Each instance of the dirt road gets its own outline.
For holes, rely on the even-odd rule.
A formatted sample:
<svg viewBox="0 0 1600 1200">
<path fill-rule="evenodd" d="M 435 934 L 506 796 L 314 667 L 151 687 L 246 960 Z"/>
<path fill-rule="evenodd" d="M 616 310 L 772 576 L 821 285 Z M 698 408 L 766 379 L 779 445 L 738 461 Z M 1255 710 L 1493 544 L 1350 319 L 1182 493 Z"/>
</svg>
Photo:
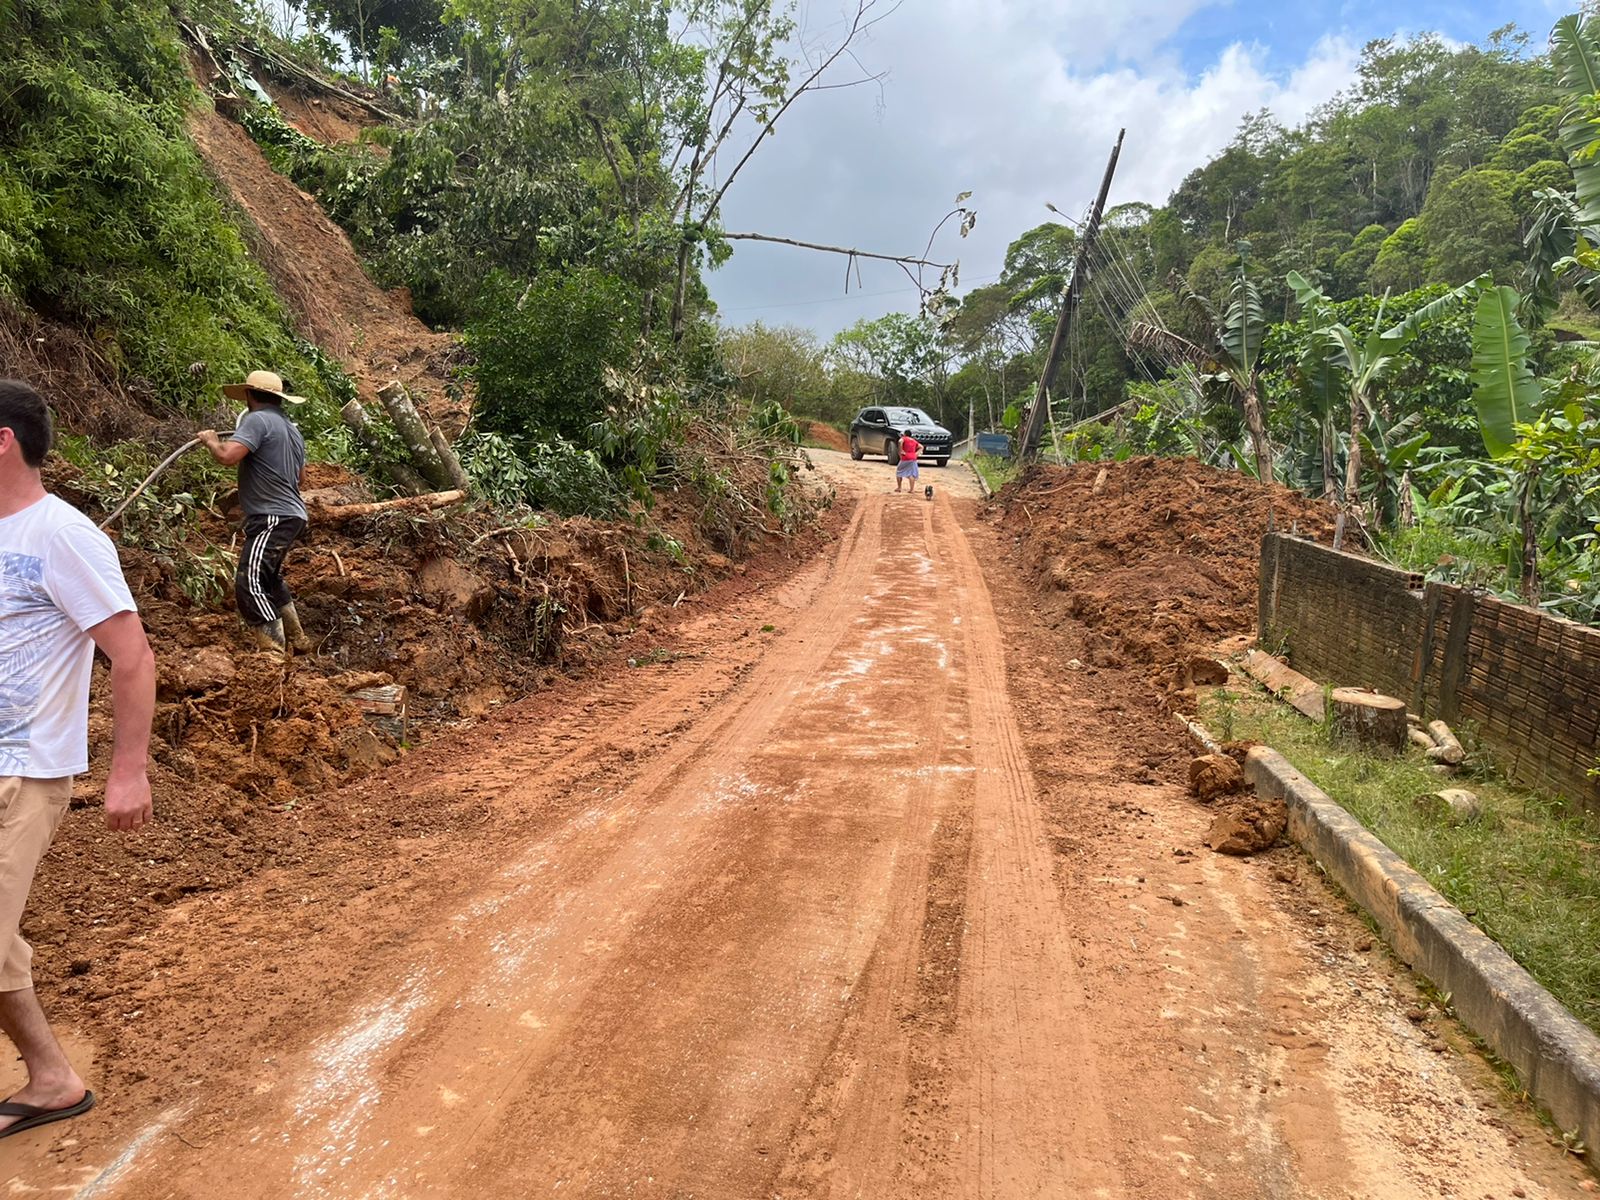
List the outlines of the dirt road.
<svg viewBox="0 0 1600 1200">
<path fill-rule="evenodd" d="M 964 471 L 932 471 L 934 501 L 891 495 L 885 467 L 819 453 L 850 513 L 831 552 L 788 579 L 664 629 L 659 647 L 595 685 L 538 696 L 422 753 L 377 783 L 337 799 L 353 812 L 449 810 L 451 822 L 402 841 L 393 862 L 332 856 L 179 907 L 145 953 L 150 983 L 121 1036 L 146 1039 L 149 1080 L 91 1120 L 3 1143 L 11 1191 L 103 1197 L 1060 1197 L 1496 1197 L 1576 1194 L 1578 1176 L 1453 1036 L 1293 850 L 1246 861 L 1214 858 L 1200 844 L 1205 818 L 1180 790 L 1181 752 L 1139 680 L 1116 670 L 1069 670 L 1081 631 L 1036 625 L 1027 594 L 1007 576 Z"/>
</svg>

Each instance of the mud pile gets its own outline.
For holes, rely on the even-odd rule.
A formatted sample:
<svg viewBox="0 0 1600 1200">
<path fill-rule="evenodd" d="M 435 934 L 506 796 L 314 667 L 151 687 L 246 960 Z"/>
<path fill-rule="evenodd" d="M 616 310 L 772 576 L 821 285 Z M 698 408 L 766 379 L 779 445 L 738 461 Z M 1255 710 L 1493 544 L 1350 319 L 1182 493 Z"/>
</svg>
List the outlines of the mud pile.
<svg viewBox="0 0 1600 1200">
<path fill-rule="evenodd" d="M 1244 475 L 1212 469 L 1190 459 L 1135 458 L 1122 463 L 1035 467 L 1000 492 L 1002 529 L 1013 538 L 1013 554 L 1045 598 L 1045 608 L 1058 608 L 1101 634 L 1109 644 L 1108 660 L 1122 655 L 1169 677 L 1182 673 L 1183 663 L 1229 637 L 1254 632 L 1260 541 L 1271 517 L 1276 528 L 1331 541 L 1334 515 L 1329 507 L 1276 484 L 1268 489 Z"/>
<path fill-rule="evenodd" d="M 812 421 L 805 425 L 805 436 L 808 443 L 839 452 L 849 452 L 850 448 L 849 439 L 838 429 L 825 423 Z"/>
</svg>

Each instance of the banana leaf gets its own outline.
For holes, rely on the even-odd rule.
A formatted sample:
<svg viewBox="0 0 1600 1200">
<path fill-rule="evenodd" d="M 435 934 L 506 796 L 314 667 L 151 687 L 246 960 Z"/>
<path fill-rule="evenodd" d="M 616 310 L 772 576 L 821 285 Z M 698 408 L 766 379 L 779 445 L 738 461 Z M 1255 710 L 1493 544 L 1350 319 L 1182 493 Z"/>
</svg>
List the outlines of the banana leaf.
<svg viewBox="0 0 1600 1200">
<path fill-rule="evenodd" d="M 1473 328 L 1472 382 L 1479 427 L 1486 449 L 1494 459 L 1507 457 L 1517 438 L 1515 426 L 1532 422 L 1543 406 L 1542 391 L 1527 362 L 1531 342 L 1514 315 L 1521 298 L 1513 288 L 1503 286 L 1485 290 L 1479 300 Z"/>
<path fill-rule="evenodd" d="M 1492 277 L 1486 273 L 1456 288 L 1421 307 L 1382 334 L 1382 339 L 1387 345 L 1387 351 L 1392 354 L 1407 345 L 1431 322 L 1492 284 Z"/>
<path fill-rule="evenodd" d="M 1295 295 L 1297 301 L 1304 309 L 1316 309 L 1328 303 L 1328 298 L 1323 292 L 1312 284 L 1298 271 L 1290 271 L 1286 277 L 1286 282 Z"/>
<path fill-rule="evenodd" d="M 1220 332 L 1221 349 L 1244 376 L 1252 375 L 1259 356 L 1266 325 L 1259 291 L 1242 270 L 1230 289 L 1230 300 Z"/>
<path fill-rule="evenodd" d="M 1600 45 L 1597 41 L 1593 24 L 1579 14 L 1569 14 L 1556 22 L 1551 35 L 1551 59 L 1571 102 L 1562 119 L 1557 135 L 1573 173 L 1580 210 L 1580 221 L 1585 224 L 1600 222 L 1600 157 L 1590 149 L 1600 136 L 1600 127 L 1587 109 L 1586 102 L 1600 92 Z"/>
</svg>

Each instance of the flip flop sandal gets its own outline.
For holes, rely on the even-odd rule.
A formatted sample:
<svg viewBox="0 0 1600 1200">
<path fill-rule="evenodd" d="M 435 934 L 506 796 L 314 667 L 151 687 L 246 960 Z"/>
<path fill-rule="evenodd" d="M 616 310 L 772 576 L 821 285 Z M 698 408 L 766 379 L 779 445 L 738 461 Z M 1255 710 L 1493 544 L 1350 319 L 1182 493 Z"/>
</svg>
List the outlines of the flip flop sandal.
<svg viewBox="0 0 1600 1200">
<path fill-rule="evenodd" d="M 90 1110 L 95 1105 L 95 1097 L 92 1091 L 86 1091 L 82 1099 L 72 1106 L 58 1109 L 45 1109 L 35 1106 L 8 1100 L 0 1104 L 0 1116 L 20 1118 L 0 1132 L 0 1139 L 48 1124 L 78 1116 Z"/>
</svg>

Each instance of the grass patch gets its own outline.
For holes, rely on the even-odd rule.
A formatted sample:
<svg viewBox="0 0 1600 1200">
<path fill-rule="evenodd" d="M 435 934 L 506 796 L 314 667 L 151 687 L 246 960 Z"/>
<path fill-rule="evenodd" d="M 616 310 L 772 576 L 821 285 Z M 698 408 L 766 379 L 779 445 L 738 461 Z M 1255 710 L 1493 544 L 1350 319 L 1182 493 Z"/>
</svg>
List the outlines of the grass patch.
<svg viewBox="0 0 1600 1200">
<path fill-rule="evenodd" d="M 1003 458 L 986 454 L 974 453 L 966 459 L 978 472 L 992 491 L 996 491 L 1016 478 L 1021 470 L 1015 458 Z"/>
<path fill-rule="evenodd" d="M 1326 726 L 1306 720 L 1261 692 L 1223 689 L 1206 698 L 1200 710 L 1213 730 L 1228 725 L 1234 737 L 1271 745 L 1426 878 L 1585 1023 L 1600 1032 L 1600 822 L 1570 815 L 1557 800 L 1514 787 L 1484 771 L 1451 784 L 1426 771 L 1427 761 L 1416 749 L 1395 757 L 1368 754 L 1334 742 Z M 1445 786 L 1463 786 L 1478 794 L 1486 811 L 1481 822 L 1455 827 L 1427 817 L 1413 805 L 1414 796 Z"/>
</svg>

